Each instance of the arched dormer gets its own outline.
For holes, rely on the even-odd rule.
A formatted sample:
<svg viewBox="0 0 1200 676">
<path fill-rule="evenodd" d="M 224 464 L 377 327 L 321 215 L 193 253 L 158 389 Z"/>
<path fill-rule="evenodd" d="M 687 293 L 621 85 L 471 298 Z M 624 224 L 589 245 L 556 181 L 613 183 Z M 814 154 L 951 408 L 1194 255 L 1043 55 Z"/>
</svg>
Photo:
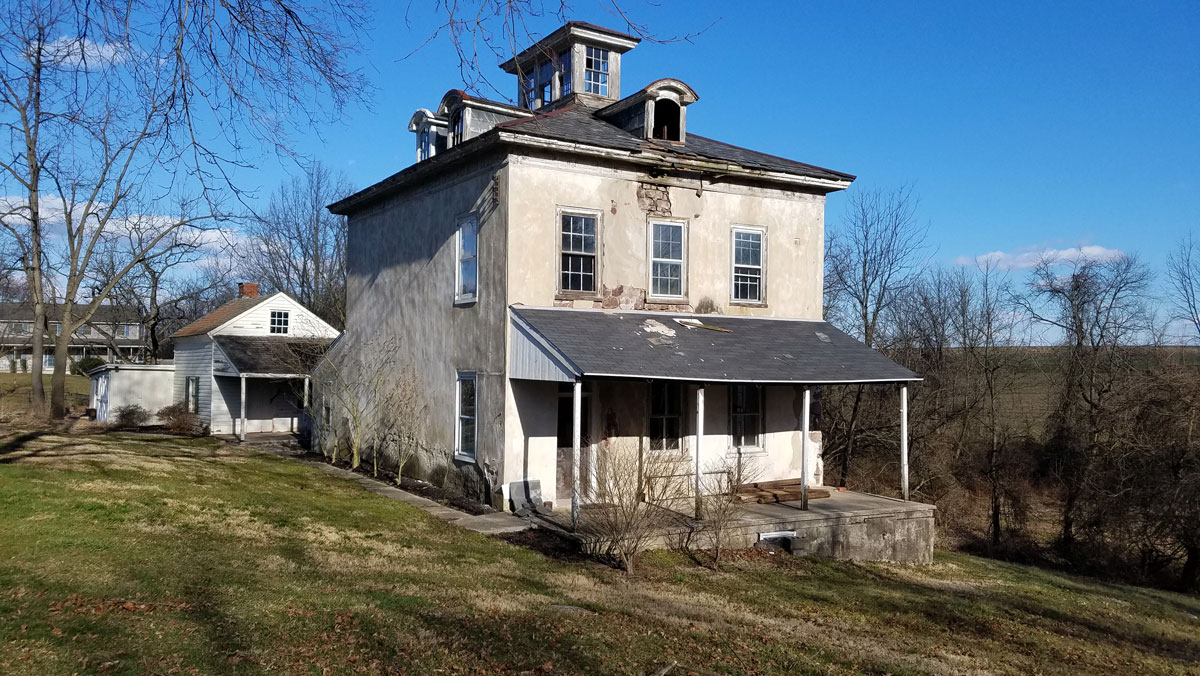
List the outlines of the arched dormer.
<svg viewBox="0 0 1200 676">
<path fill-rule="evenodd" d="M 692 88 L 681 81 L 668 78 L 658 80 L 633 95 L 599 111 L 599 116 L 641 138 L 677 142 L 686 142 L 686 107 L 698 100 L 698 96 Z"/>
<path fill-rule="evenodd" d="M 416 144 L 416 161 L 419 162 L 434 156 L 446 148 L 446 141 L 447 119 L 438 117 L 427 109 L 418 109 L 410 119 L 408 130 L 415 134 Z"/>
</svg>

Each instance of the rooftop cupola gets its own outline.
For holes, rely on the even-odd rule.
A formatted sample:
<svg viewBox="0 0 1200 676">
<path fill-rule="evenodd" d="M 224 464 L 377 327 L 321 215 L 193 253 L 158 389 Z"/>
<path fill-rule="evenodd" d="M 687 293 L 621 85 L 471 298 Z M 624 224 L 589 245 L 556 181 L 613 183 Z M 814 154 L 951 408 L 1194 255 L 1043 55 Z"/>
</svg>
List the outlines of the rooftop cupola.
<svg viewBox="0 0 1200 676">
<path fill-rule="evenodd" d="M 573 95 L 580 101 L 599 107 L 620 100 L 621 56 L 639 43 L 640 38 L 584 22 L 571 21 L 501 65 L 505 71 L 518 76 L 518 102 L 521 107 L 531 110 L 537 110 Z"/>
</svg>

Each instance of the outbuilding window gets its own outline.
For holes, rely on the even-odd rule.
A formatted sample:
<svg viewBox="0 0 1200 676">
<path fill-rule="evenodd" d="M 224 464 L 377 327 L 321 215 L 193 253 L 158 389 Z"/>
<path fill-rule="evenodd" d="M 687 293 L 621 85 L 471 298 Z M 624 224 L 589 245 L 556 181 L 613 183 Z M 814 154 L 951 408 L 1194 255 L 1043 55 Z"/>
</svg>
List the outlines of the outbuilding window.
<svg viewBox="0 0 1200 676">
<path fill-rule="evenodd" d="M 270 318 L 269 332 L 272 334 L 289 334 L 289 311 L 270 311 Z"/>
<path fill-rule="evenodd" d="M 593 215 L 562 213 L 561 218 L 561 253 L 560 290 L 564 292 L 594 292 L 596 288 L 596 241 L 597 217 Z"/>
<path fill-rule="evenodd" d="M 761 303 L 763 299 L 763 231 L 758 229 L 734 228 L 732 236 L 732 300 L 736 302 Z"/>
<path fill-rule="evenodd" d="M 459 372 L 456 387 L 456 437 L 455 456 L 474 460 L 476 456 L 476 436 L 477 402 L 476 394 L 477 377 L 474 372 Z"/>
<path fill-rule="evenodd" d="M 762 392 L 760 386 L 748 384 L 732 385 L 730 391 L 731 428 L 732 446 L 737 450 L 761 448 L 762 412 Z"/>
<path fill-rule="evenodd" d="M 468 303 L 473 302 L 477 299 L 478 287 L 478 224 L 476 215 L 469 215 L 459 220 L 457 235 L 457 259 L 456 286 L 455 303 Z"/>
<path fill-rule="evenodd" d="M 651 274 L 650 287 L 652 296 L 661 297 L 683 297 L 685 287 L 685 227 L 683 223 L 673 222 L 651 222 Z"/>
</svg>

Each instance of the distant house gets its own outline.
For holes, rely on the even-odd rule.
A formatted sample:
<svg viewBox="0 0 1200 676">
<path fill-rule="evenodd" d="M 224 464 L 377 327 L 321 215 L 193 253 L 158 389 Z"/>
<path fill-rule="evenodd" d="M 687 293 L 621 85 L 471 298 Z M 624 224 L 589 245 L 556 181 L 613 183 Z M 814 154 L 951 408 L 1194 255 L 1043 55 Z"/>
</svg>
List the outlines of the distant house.
<svg viewBox="0 0 1200 676">
<path fill-rule="evenodd" d="M 74 362 L 89 356 L 101 358 L 110 363 L 118 362 L 139 363 L 144 359 L 143 339 L 144 329 L 136 309 L 127 306 L 101 305 L 88 323 L 78 328 L 72 337 L 69 349 L 70 359 Z M 10 363 L 4 366 L 23 372 L 29 371 L 32 348 L 34 309 L 29 302 L 14 303 L 0 303 L 0 346 Z M 45 369 L 53 369 L 55 357 L 52 342 L 48 335 L 42 364 Z M 47 309 L 48 318 L 61 316 L 61 306 L 49 305 Z M 61 334 L 61 324 L 56 321 L 49 321 L 49 331 L 56 335 Z"/>
<path fill-rule="evenodd" d="M 212 434 L 234 434 L 243 439 L 247 433 L 272 432 L 299 432 L 303 426 L 310 370 L 339 332 L 284 292 L 260 297 L 257 284 L 241 282 L 238 286 L 238 297 L 175 333 L 175 354 L 172 402 L 183 402 L 207 424 Z"/>
</svg>

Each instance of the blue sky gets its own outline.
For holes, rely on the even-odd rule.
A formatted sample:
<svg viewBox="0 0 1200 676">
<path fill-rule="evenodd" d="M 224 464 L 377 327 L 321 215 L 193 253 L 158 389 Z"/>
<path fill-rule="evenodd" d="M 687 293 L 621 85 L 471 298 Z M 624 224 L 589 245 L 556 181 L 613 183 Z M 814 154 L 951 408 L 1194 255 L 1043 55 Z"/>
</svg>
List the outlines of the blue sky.
<svg viewBox="0 0 1200 676">
<path fill-rule="evenodd" d="M 911 183 L 921 198 L 919 215 L 930 227 L 931 258 L 946 263 L 1001 251 L 1019 266 L 1021 253 L 1086 246 L 1138 253 L 1160 270 L 1169 248 L 1190 229 L 1200 234 L 1200 2 L 987 3 L 663 2 L 659 7 L 642 0 L 624 0 L 621 7 L 662 37 L 711 27 L 689 43 L 641 44 L 623 61 L 625 94 L 666 75 L 694 86 L 701 100 L 688 109 L 689 131 L 767 152 L 856 174 L 860 185 L 888 189 Z M 462 84 L 450 43 L 436 40 L 407 60 L 401 58 L 430 33 L 436 17 L 415 11 L 405 20 L 403 3 L 378 7 L 373 31 L 364 37 L 362 62 L 376 88 L 370 106 L 356 106 L 338 123 L 299 143 L 298 148 L 343 171 L 362 188 L 412 163 L 413 140 L 405 125 L 415 108 L 436 106 L 444 91 Z M 620 28 L 621 22 L 593 0 L 576 0 L 570 17 Z M 260 181 L 268 190 L 289 168 L 263 164 Z M 839 219 L 846 197 L 831 195 L 826 216 L 831 225 Z M 490 74 L 510 97 L 516 85 L 496 67 Z M 530 24 L 541 35 L 556 28 L 559 20 L 549 16 Z"/>
</svg>

